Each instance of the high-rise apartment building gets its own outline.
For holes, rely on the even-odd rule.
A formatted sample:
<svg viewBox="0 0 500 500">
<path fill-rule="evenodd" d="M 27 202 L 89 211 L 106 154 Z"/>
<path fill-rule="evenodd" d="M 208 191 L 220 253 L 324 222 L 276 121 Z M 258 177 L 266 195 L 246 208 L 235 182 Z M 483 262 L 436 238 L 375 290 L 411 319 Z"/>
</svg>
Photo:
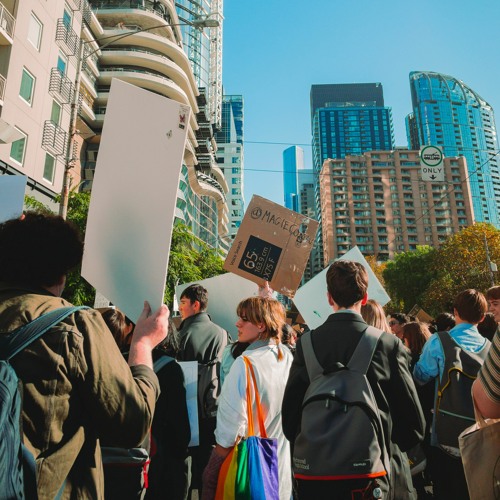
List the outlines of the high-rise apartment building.
<svg viewBox="0 0 500 500">
<path fill-rule="evenodd" d="M 397 150 L 368 152 L 360 156 L 350 156 L 343 159 L 329 159 L 324 162 L 320 178 L 321 188 L 322 231 L 325 267 L 332 260 L 343 255 L 356 244 L 364 255 L 376 255 L 378 260 L 392 259 L 397 252 L 415 250 L 417 245 L 428 245 L 437 246 L 449 235 L 473 223 L 473 211 L 466 159 L 462 157 L 448 157 L 444 159 L 445 183 L 422 182 L 420 172 L 419 151 L 396 149 Z"/>
<path fill-rule="evenodd" d="M 321 262 L 325 259 L 322 255 L 322 227 L 320 203 L 320 172 L 326 159 L 341 159 L 351 155 L 360 155 L 367 151 L 376 150 L 389 150 L 394 148 L 394 137 L 391 108 L 384 106 L 383 89 L 381 83 L 361 83 L 359 84 L 340 84 L 312 85 L 310 96 L 312 129 L 313 168 L 315 176 L 315 192 L 317 211 L 320 227 L 318 234 L 317 250 L 320 254 L 316 262 Z M 315 273 L 322 269 L 318 268 Z"/>
<path fill-rule="evenodd" d="M 244 190 L 244 155 L 243 132 L 243 97 L 240 95 L 224 95 L 222 107 L 222 124 L 221 128 L 215 135 L 218 148 L 217 153 L 217 164 L 223 170 L 227 186 L 227 204 L 229 208 L 229 236 L 231 240 L 234 239 L 243 218 L 245 209 L 243 188 Z"/>
<path fill-rule="evenodd" d="M 216 148 L 206 89 L 200 88 L 194 75 L 192 62 L 183 50 L 182 22 L 178 17 L 174 0 L 145 0 L 138 2 L 115 0 L 57 0 L 52 2 L 21 0 L 0 4 L 0 74 L 5 77 L 2 103 L 2 117 L 22 132 L 22 138 L 12 144 L 0 145 L 0 161 L 6 165 L 0 172 L 27 174 L 34 193 L 44 194 L 46 203 L 61 192 L 65 165 L 71 165 L 72 187 L 90 191 L 97 157 L 111 81 L 116 78 L 188 105 L 192 108 L 178 194 L 176 216 L 190 226 L 194 234 L 215 248 L 228 249 L 225 240 L 228 219 L 224 175 L 215 162 L 214 152 Z M 72 102 L 76 104 L 75 139 L 69 152 L 70 115 Z M 194 29 L 194 19 L 185 21 Z M 197 26 L 196 31 L 212 30 Z M 78 96 L 75 91 L 77 80 L 79 88 Z"/>
<path fill-rule="evenodd" d="M 8 1 L 0 2 L 0 103 L 2 120 L 14 127 L 22 136 L 14 142 L 0 145 L 0 173 L 27 175 L 30 195 L 58 210 L 52 198 L 61 192 L 67 149 L 70 121 L 70 105 L 74 92 L 74 84 L 77 70 L 76 63 L 81 39 L 88 54 L 99 47 L 93 40 L 96 34 L 102 34 L 96 19 L 92 15 L 87 2 L 43 1 Z M 80 89 L 82 97 L 80 117 L 89 119 L 86 97 L 97 98 L 96 82 L 98 71 L 92 55 L 87 60 L 82 72 Z M 89 132 L 89 128 L 80 119 L 75 125 L 83 134 Z M 80 182 L 80 171 L 75 173 L 75 186 Z"/>
<path fill-rule="evenodd" d="M 469 180 L 474 210 L 474 220 L 480 222 L 488 222 L 500 228 L 500 165 L 498 157 L 498 142 L 493 109 L 480 95 L 463 82 L 451 76 L 433 72 L 414 71 L 409 74 L 413 113 L 407 117 L 407 133 L 410 146 L 414 150 L 426 145 L 441 146 L 445 156 L 464 156 L 467 161 Z"/>
</svg>

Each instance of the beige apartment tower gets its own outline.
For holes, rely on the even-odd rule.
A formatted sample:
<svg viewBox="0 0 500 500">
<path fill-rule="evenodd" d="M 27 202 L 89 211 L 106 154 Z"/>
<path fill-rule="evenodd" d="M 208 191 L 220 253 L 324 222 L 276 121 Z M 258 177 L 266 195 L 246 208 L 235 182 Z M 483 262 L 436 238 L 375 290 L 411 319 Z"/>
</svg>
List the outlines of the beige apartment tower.
<svg viewBox="0 0 500 500">
<path fill-rule="evenodd" d="M 323 235 L 324 265 L 341 256 L 356 245 L 364 255 L 375 255 L 379 261 L 392 259 L 396 253 L 417 249 L 417 245 L 438 246 L 447 236 L 475 223 L 465 157 L 444 158 L 445 182 L 429 182 L 421 180 L 419 151 L 398 149 L 393 151 L 369 151 L 361 156 L 349 156 L 344 159 L 329 159 L 324 162 L 320 176 L 320 191 Z"/>
</svg>

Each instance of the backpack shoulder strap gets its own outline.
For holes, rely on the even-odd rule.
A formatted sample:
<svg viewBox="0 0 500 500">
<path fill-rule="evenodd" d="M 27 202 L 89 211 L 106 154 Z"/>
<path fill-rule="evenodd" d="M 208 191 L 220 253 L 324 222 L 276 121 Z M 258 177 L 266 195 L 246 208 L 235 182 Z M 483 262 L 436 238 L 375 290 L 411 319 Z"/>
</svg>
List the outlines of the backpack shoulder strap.
<svg viewBox="0 0 500 500">
<path fill-rule="evenodd" d="M 165 366 L 171 362 L 174 361 L 174 358 L 165 354 L 164 354 L 154 362 L 153 367 L 154 372 L 157 373 Z"/>
<path fill-rule="evenodd" d="M 383 332 L 369 325 L 361 337 L 350 360 L 349 361 L 347 367 L 351 370 L 364 374 L 366 374 L 370 365 L 372 359 L 379 339 Z"/>
<path fill-rule="evenodd" d="M 309 331 L 301 336 L 301 343 L 306 367 L 309 379 L 311 381 L 324 372 L 324 370 L 317 359 L 316 355 L 315 355 L 312 343 L 312 331 Z"/>
<path fill-rule="evenodd" d="M 442 347 L 445 358 L 451 354 L 453 348 L 459 347 L 464 355 L 468 356 L 481 365 L 483 364 L 489 351 L 490 341 L 486 338 L 482 348 L 477 352 L 471 352 L 464 349 L 457 343 L 452 338 L 448 331 L 444 331 L 440 332 L 437 332 L 437 335 Z"/>
<path fill-rule="evenodd" d="M 64 307 L 54 310 L 42 315 L 29 323 L 18 328 L 7 335 L 0 336 L 0 346 L 3 360 L 9 360 L 61 321 L 75 312 L 82 309 L 88 309 L 88 306 L 71 306 Z"/>
</svg>

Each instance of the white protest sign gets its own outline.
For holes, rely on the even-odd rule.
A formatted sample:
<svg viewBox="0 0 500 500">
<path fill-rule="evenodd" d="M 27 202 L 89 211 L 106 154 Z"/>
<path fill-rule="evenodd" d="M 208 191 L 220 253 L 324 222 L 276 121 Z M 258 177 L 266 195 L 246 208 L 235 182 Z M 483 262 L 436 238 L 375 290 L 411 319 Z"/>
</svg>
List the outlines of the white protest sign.
<svg viewBox="0 0 500 500">
<path fill-rule="evenodd" d="M 258 285 L 255 283 L 232 273 L 227 273 L 221 275 L 191 283 L 188 283 L 177 286 L 175 291 L 177 299 L 180 301 L 180 297 L 185 288 L 194 283 L 199 284 L 207 290 L 208 294 L 208 306 L 207 311 L 210 316 L 212 321 L 228 331 L 233 340 L 237 340 L 237 331 L 235 324 L 238 319 L 236 312 L 236 308 L 240 301 L 248 297 L 258 295 Z"/>
<path fill-rule="evenodd" d="M 444 158 L 441 148 L 434 146 L 425 146 L 420 149 L 421 169 L 421 176 L 423 181 L 440 182 L 444 182 L 445 178 L 444 173 L 444 166 L 443 162 Z"/>
<path fill-rule="evenodd" d="M 27 181 L 27 177 L 22 175 L 0 175 L 0 223 L 11 219 L 18 218 L 22 215 L 23 211 L 24 198 Z"/>
<path fill-rule="evenodd" d="M 87 224 L 82 270 L 82 276 L 132 320 L 137 321 L 146 299 L 155 311 L 163 302 L 166 275 L 179 180 L 189 120 L 190 107 L 115 79 L 111 86 L 97 162 Z"/>
<path fill-rule="evenodd" d="M 179 363 L 184 375 L 184 381 L 186 389 L 186 401 L 189 421 L 191 432 L 191 439 L 188 446 L 190 447 L 195 446 L 199 446 L 199 429 L 198 408 L 197 397 L 198 389 L 197 391 L 198 377 L 198 361 L 185 361 Z"/>
<path fill-rule="evenodd" d="M 305 284 L 305 285 L 298 289 L 293 301 L 309 328 L 316 328 L 323 324 L 328 316 L 334 312 L 327 299 L 327 291 L 326 276 L 328 268 L 325 269 Z M 390 301 L 390 298 L 357 246 L 351 249 L 343 256 L 335 260 L 348 260 L 360 263 L 366 268 L 369 280 L 368 289 L 368 298 L 375 300 L 383 306 Z"/>
</svg>

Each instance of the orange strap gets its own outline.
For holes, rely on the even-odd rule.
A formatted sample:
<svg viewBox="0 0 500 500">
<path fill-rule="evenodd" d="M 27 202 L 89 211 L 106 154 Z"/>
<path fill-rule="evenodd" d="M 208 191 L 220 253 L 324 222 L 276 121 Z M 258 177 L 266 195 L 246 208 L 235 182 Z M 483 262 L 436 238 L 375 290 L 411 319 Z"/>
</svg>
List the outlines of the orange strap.
<svg viewBox="0 0 500 500">
<path fill-rule="evenodd" d="M 258 391 L 254 369 L 248 357 L 242 356 L 245 363 L 247 375 L 246 396 L 247 404 L 248 426 L 248 436 L 255 436 L 254 427 L 251 395 L 250 379 L 252 380 L 254 391 L 257 414 L 260 432 L 260 436 L 267 439 L 267 435 L 264 423 L 263 411 L 262 411 L 259 391 Z"/>
</svg>

